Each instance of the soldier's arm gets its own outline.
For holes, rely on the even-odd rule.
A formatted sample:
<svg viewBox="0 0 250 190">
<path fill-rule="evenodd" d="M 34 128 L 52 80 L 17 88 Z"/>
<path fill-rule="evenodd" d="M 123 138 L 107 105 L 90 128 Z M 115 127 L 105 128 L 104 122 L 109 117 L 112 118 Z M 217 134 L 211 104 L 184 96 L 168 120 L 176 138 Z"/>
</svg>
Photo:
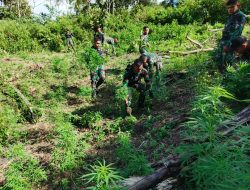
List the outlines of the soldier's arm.
<svg viewBox="0 0 250 190">
<path fill-rule="evenodd" d="M 232 40 L 236 37 L 241 36 L 242 32 L 243 32 L 244 26 L 246 22 L 246 16 L 244 15 L 242 15 L 240 16 L 238 22 L 239 20 L 238 24 L 235 25 L 235 29 L 231 34 L 231 39 L 229 40 Z"/>
</svg>

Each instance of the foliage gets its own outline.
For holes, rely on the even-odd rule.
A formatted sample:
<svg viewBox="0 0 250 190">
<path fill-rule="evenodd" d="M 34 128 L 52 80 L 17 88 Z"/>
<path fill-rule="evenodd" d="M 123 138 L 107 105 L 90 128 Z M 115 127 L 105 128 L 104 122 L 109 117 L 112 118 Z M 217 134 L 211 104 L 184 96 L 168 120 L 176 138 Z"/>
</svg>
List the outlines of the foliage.
<svg viewBox="0 0 250 190">
<path fill-rule="evenodd" d="M 55 58 L 52 62 L 53 69 L 56 73 L 60 73 L 64 75 L 64 77 L 67 73 L 69 69 L 69 66 L 65 60 L 59 58 Z"/>
<path fill-rule="evenodd" d="M 195 161 L 190 164 L 182 171 L 182 175 L 187 180 L 185 185 L 188 189 L 192 189 L 194 186 L 198 189 L 246 189 L 249 185 L 249 181 L 245 180 L 249 174 L 249 159 L 243 147 L 249 143 L 249 139 L 242 136 L 248 135 L 249 131 L 240 130 L 242 137 L 238 142 L 238 140 L 229 138 L 221 139 L 216 132 L 216 129 L 220 123 L 230 118 L 232 113 L 228 106 L 224 101 L 225 99 L 234 101 L 236 98 L 226 90 L 219 86 L 209 87 L 209 90 L 204 92 L 196 98 L 196 100 L 193 104 L 192 116 L 189 121 L 185 123 L 185 131 L 182 132 L 183 138 L 190 140 L 193 144 L 182 144 L 177 150 L 183 160 L 188 163 L 191 158 L 196 158 Z M 232 73 L 228 73 L 229 77 Z M 242 143 L 238 143 L 241 141 L 242 139 Z"/>
<path fill-rule="evenodd" d="M 17 122 L 18 118 L 16 116 L 14 111 L 11 107 L 0 104 L 0 144 L 2 145 L 6 144 L 6 143 L 11 141 L 11 139 L 16 138 L 20 135 L 18 131 L 19 124 L 17 124 Z"/>
<path fill-rule="evenodd" d="M 52 163 L 53 167 L 59 169 L 59 172 L 69 171 L 75 168 L 77 165 L 85 155 L 85 151 L 88 147 L 88 145 L 77 136 L 76 132 L 71 124 L 64 117 L 60 112 L 53 117 L 56 118 L 56 124 L 55 131 L 57 135 L 57 143 L 52 155 Z"/>
<path fill-rule="evenodd" d="M 103 162 L 98 161 L 96 165 L 91 165 L 89 171 L 90 172 L 80 177 L 87 181 L 87 183 L 93 183 L 96 185 L 94 186 L 88 187 L 88 189 L 93 190 L 107 190 L 111 189 L 113 190 L 118 189 L 118 185 L 116 181 L 121 180 L 122 178 L 119 174 L 112 166 L 112 164 L 106 164 L 105 160 L 103 160 Z"/>
<path fill-rule="evenodd" d="M 87 48 L 89 49 L 86 49 L 83 55 L 83 58 L 86 64 L 86 67 L 91 71 L 95 71 L 97 67 L 104 64 L 105 62 L 104 58 L 101 56 L 99 54 L 96 50 L 92 48 Z"/>
<path fill-rule="evenodd" d="M 4 5 L 4 6 L 0 8 L 2 9 L 0 17 L 1 19 L 6 18 L 12 18 L 10 19 L 25 17 L 31 17 L 31 7 L 29 6 L 29 2 L 26 0 L 1 0 L 0 2 L 5 4 Z"/>
<path fill-rule="evenodd" d="M 198 96 L 196 101 L 195 101 L 193 105 L 192 116 L 188 122 L 187 121 L 186 126 L 190 128 L 192 130 L 189 130 L 190 134 L 188 134 L 189 138 L 197 140 L 203 140 L 205 136 L 206 137 L 211 141 L 215 140 L 216 136 L 216 129 L 219 124 L 223 121 L 230 117 L 231 111 L 221 100 L 222 97 L 229 99 L 235 100 L 235 99 L 232 94 L 231 94 L 224 89 L 220 87 L 214 87 L 212 88 L 211 88 L 202 95 Z"/>
<path fill-rule="evenodd" d="M 225 83 L 227 89 L 234 94 L 237 98 L 242 100 L 245 99 L 250 99 L 250 90 L 249 92 L 250 86 L 250 81 L 249 77 L 250 73 L 250 67 L 249 63 L 244 63 L 244 62 L 237 65 L 237 69 L 233 67 L 229 67 L 227 70 L 226 76 L 223 82 Z"/>
<path fill-rule="evenodd" d="M 6 175 L 7 183 L 0 189 L 6 190 L 10 189 L 17 190 L 26 190 L 33 189 L 34 186 L 47 179 L 46 172 L 39 165 L 39 164 L 38 160 L 34 158 L 26 152 L 25 151 L 23 145 L 19 144 L 12 146 L 11 148 L 7 154 L 8 159 L 12 159 L 12 161 L 8 167 L 7 171 L 5 173 L 5 177 Z"/>
<path fill-rule="evenodd" d="M 116 89 L 115 96 L 116 101 L 121 102 L 126 100 L 128 96 L 129 91 L 128 93 L 128 87 L 124 86 L 120 86 Z"/>
<path fill-rule="evenodd" d="M 136 150 L 133 146 L 131 142 L 129 133 L 126 133 L 120 132 L 118 138 L 119 147 L 117 149 L 116 153 L 120 161 L 123 165 L 123 172 L 122 172 L 124 176 L 139 175 L 147 175 L 152 172 L 152 170 L 147 161 L 143 152 L 139 151 Z"/>
<path fill-rule="evenodd" d="M 80 121 L 82 126 L 93 127 L 95 127 L 96 123 L 102 120 L 103 118 L 101 112 L 94 112 L 90 111 L 85 113 L 84 113 L 81 119 L 81 121 Z"/>
</svg>

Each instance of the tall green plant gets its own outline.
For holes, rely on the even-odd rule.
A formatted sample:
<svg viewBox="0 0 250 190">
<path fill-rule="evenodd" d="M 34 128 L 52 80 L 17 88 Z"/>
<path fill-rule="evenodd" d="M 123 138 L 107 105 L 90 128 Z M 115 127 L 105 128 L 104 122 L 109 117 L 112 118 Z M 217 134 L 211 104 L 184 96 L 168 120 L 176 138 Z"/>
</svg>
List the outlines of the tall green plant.
<svg viewBox="0 0 250 190">
<path fill-rule="evenodd" d="M 89 173 L 82 176 L 81 178 L 82 178 L 88 182 L 86 183 L 92 183 L 95 185 L 87 188 L 89 189 L 92 190 L 113 190 L 118 189 L 118 186 L 117 181 L 121 180 L 122 178 L 116 170 L 112 166 L 112 164 L 106 164 L 105 160 L 102 161 L 104 162 L 97 161 L 99 162 L 95 165 L 91 165 L 89 171 Z"/>
</svg>

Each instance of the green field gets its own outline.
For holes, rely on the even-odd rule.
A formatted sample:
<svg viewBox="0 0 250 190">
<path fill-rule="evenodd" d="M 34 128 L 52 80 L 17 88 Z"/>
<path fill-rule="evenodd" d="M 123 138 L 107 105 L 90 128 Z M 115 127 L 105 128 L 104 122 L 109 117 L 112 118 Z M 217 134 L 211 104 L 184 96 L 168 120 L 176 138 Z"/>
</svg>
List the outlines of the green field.
<svg viewBox="0 0 250 190">
<path fill-rule="evenodd" d="M 30 18 L 2 18 L 0 30 L 0 190 L 80 190 L 84 189 L 99 190 L 115 190 L 128 189 L 122 184 L 132 177 L 142 177 L 152 174 L 171 158 L 180 160 L 179 172 L 170 179 L 171 183 L 164 189 L 211 190 L 247 190 L 250 186 L 250 169 L 249 165 L 250 135 L 249 124 L 244 123 L 239 126 L 230 122 L 235 115 L 250 104 L 250 62 L 235 61 L 235 66 L 228 66 L 226 74 L 220 73 L 216 64 L 213 60 L 213 51 L 184 55 L 178 53 L 201 49 L 216 48 L 222 32 L 210 32 L 214 29 L 223 28 L 223 21 L 227 17 L 222 2 L 216 0 L 213 5 L 204 0 L 199 1 L 187 0 L 177 8 L 154 5 L 147 6 L 139 5 L 134 7 L 129 11 L 124 9 L 118 10 L 113 14 L 102 12 L 100 8 L 94 7 L 78 15 L 67 15 L 58 17 L 56 21 L 48 19 L 43 22 Z M 127 116 L 124 101 L 120 91 L 126 66 L 139 57 L 138 41 L 143 25 L 147 25 L 151 28 L 150 39 L 150 52 L 156 52 L 164 57 L 161 81 L 153 83 L 154 99 L 147 97 L 143 108 L 137 108 L 138 93 L 133 90 L 133 116 Z M 93 35 L 93 27 L 97 24 L 103 24 L 106 34 L 118 38 L 117 55 L 108 55 L 106 59 L 106 81 L 101 87 L 96 99 L 91 98 L 91 84 L 88 66 L 84 59 L 84 53 L 90 48 Z M 66 51 L 64 35 L 66 27 L 71 29 L 74 35 L 76 51 Z M 233 126 L 233 132 L 228 135 L 221 134 L 217 130 L 225 121 L 229 121 L 228 126 Z M 243 32 L 245 36 L 250 37 L 250 28 L 248 23 Z M 192 42 L 188 37 L 200 43 L 202 47 Z M 209 3 L 205 13 L 200 12 Z M 245 7 L 250 3 L 247 1 L 242 1 Z M 250 13 L 249 7 L 243 10 Z"/>
</svg>

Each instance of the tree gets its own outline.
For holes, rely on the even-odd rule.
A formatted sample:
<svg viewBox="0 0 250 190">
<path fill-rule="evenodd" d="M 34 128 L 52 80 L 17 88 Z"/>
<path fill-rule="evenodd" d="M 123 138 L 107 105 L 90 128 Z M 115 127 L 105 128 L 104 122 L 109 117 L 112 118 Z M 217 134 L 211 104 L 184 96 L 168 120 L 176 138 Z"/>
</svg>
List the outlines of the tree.
<svg viewBox="0 0 250 190">
<path fill-rule="evenodd" d="M 31 7 L 29 5 L 28 0 L 0 0 L 0 1 L 3 6 L 3 15 L 1 16 L 6 17 L 14 18 L 19 17 L 17 18 L 26 17 L 30 17 L 32 13 L 31 11 Z"/>
</svg>

